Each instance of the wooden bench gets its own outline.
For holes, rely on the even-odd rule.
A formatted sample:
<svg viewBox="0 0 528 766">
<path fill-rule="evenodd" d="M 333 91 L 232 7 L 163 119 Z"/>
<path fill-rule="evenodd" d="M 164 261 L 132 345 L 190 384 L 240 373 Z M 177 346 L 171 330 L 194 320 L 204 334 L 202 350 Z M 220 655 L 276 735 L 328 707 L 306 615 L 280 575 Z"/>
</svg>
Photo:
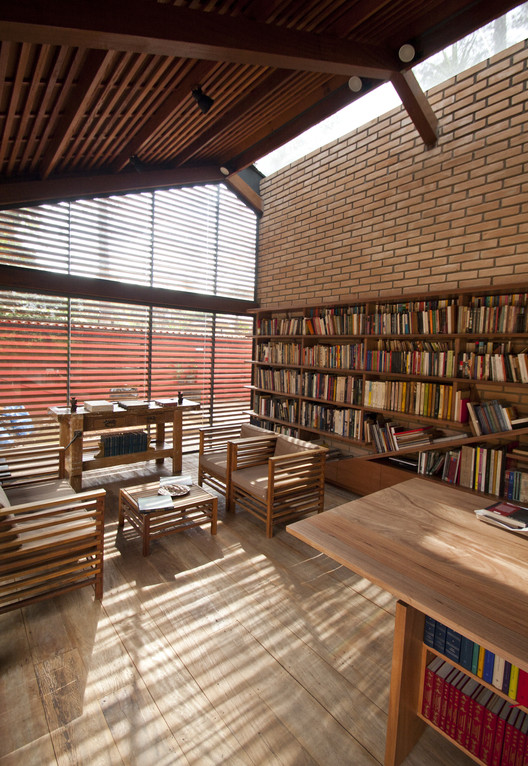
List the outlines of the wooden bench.
<svg viewBox="0 0 528 766">
<path fill-rule="evenodd" d="M 8 465 L 10 477 L 3 479 L 0 501 L 0 613 L 4 612 L 92 584 L 97 599 L 101 599 L 103 591 L 103 560 L 105 491 L 101 489 L 76 494 L 64 477 L 64 448 L 3 449 L 0 455 Z"/>
</svg>

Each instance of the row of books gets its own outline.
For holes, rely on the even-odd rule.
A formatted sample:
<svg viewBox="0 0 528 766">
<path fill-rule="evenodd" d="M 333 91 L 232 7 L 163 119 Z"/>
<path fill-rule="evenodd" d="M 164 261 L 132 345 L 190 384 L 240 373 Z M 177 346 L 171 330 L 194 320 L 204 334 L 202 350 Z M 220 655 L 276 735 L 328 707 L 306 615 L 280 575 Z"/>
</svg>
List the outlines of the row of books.
<svg viewBox="0 0 528 766">
<path fill-rule="evenodd" d="M 261 395 L 256 398 L 256 408 L 259 415 L 292 422 L 297 422 L 298 414 L 298 404 L 297 400 L 283 399 L 265 395 Z"/>
<path fill-rule="evenodd" d="M 528 295 L 524 293 L 499 295 L 473 296 L 468 305 L 458 305 L 457 299 L 441 299 L 375 304 L 372 308 L 372 314 L 367 314 L 367 305 L 313 308 L 308 310 L 306 316 L 294 316 L 260 317 L 257 321 L 257 331 L 259 335 L 297 335 L 302 333 L 310 335 L 369 334 L 394 334 L 509 333 L 528 333 Z"/>
<path fill-rule="evenodd" d="M 484 296 L 473 296 L 468 306 L 459 306 L 458 327 L 458 332 L 493 333 L 523 333 L 528 331 L 528 317 L 526 310 L 528 303 L 528 295 L 524 293 L 517 294 Z"/>
<path fill-rule="evenodd" d="M 105 457 L 128 454 L 146 451 L 149 445 L 149 437 L 146 431 L 128 431 L 124 432 L 103 434 L 100 439 L 100 457 Z"/>
<path fill-rule="evenodd" d="M 528 362 L 526 353 L 510 354 L 481 354 L 473 352 L 463 352 L 460 356 L 458 364 L 458 377 L 476 380 L 487 380 L 501 382 L 528 382 Z"/>
<path fill-rule="evenodd" d="M 300 394 L 301 384 L 301 376 L 298 370 L 284 369 L 272 370 L 268 368 L 256 368 L 256 383 L 257 387 L 279 392 L 293 394 Z"/>
<path fill-rule="evenodd" d="M 312 309 L 309 316 L 304 319 L 304 333 L 308 335 L 338 335 L 347 334 L 351 335 L 364 334 L 366 327 L 365 321 L 366 309 L 365 305 L 354 306 Z"/>
<path fill-rule="evenodd" d="M 258 349 L 257 361 L 265 363 L 286 364 L 298 365 L 301 361 L 301 346 L 297 343 L 278 343 L 267 343 L 259 344 Z"/>
<path fill-rule="evenodd" d="M 509 500 L 522 503 L 528 503 L 528 472 L 523 470 L 508 468 L 504 473 L 504 484 L 503 495 Z"/>
<path fill-rule="evenodd" d="M 317 345 L 304 347 L 303 360 L 305 365 L 329 368 L 359 370 L 363 369 L 364 365 L 364 348 L 363 344 L 315 344 Z"/>
<path fill-rule="evenodd" d="M 461 408 L 460 403 L 453 412 L 453 385 L 416 381 L 393 381 L 365 380 L 363 403 L 365 407 L 408 413 L 447 420 L 456 420 L 462 423 L 466 418 L 466 410 Z M 459 399 L 462 400 L 463 392 L 458 392 Z"/>
<path fill-rule="evenodd" d="M 523 766 L 528 762 L 528 714 L 503 697 L 443 659 L 437 655 L 425 668 L 422 704 L 422 715 L 487 766 Z"/>
<path fill-rule="evenodd" d="M 430 616 L 426 614 L 424 628 L 424 643 L 457 664 L 501 691 L 524 706 L 528 706 L 528 673 L 482 646 Z"/>
<path fill-rule="evenodd" d="M 335 408 L 330 406 L 319 405 L 309 402 L 302 402 L 300 424 L 305 427 L 336 434 L 349 438 L 358 440 L 362 440 L 363 424 L 363 412 L 360 410 Z"/>
<path fill-rule="evenodd" d="M 373 315 L 367 317 L 367 333 L 372 334 L 443 334 L 455 332 L 456 322 L 456 305 L 454 300 L 448 299 L 388 304 L 376 304 Z"/>
<path fill-rule="evenodd" d="M 261 318 L 257 319 L 257 334 L 262 335 L 300 335 L 303 331 L 303 318 L 299 316 L 295 317 L 279 317 Z"/>
<path fill-rule="evenodd" d="M 382 350 L 367 350 L 365 354 L 365 369 L 370 371 L 429 376 L 456 377 L 457 369 L 457 362 L 454 350 L 436 351 L 424 351 L 420 350 L 406 351 Z"/>
<path fill-rule="evenodd" d="M 473 432 L 477 436 L 486 434 L 497 433 L 512 430 L 518 421 L 515 410 L 509 405 L 504 405 L 497 400 L 491 400 L 478 403 L 468 401 L 467 404 L 470 424 Z"/>
<path fill-rule="evenodd" d="M 304 396 L 338 402 L 361 405 L 363 397 L 363 382 L 362 378 L 342 375 L 335 375 L 320 373 L 304 373 Z"/>
</svg>

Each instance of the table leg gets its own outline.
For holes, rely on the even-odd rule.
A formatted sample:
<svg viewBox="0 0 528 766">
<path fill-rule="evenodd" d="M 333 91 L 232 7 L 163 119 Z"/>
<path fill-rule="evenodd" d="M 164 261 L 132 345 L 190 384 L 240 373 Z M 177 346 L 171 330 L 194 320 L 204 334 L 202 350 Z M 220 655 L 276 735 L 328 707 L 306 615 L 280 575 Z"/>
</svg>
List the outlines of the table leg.
<svg viewBox="0 0 528 766">
<path fill-rule="evenodd" d="M 212 506 L 211 529 L 211 535 L 216 535 L 217 531 L 217 518 L 218 500 L 216 497 L 212 499 Z"/>
<path fill-rule="evenodd" d="M 182 410 L 178 408 L 174 408 L 173 427 L 173 448 L 172 452 L 173 466 L 173 474 L 175 475 L 181 473 L 182 469 Z"/>
<path fill-rule="evenodd" d="M 417 715 L 421 678 L 421 663 L 425 615 L 399 600 L 396 606 L 393 652 L 385 758 L 385 766 L 399 766 L 417 742 L 427 725 Z"/>
<path fill-rule="evenodd" d="M 124 519 L 123 498 L 121 490 L 119 494 L 118 515 L 118 527 L 123 527 L 124 525 Z"/>
<path fill-rule="evenodd" d="M 142 537 L 143 545 L 142 552 L 143 556 L 148 556 L 150 552 L 150 516 L 148 513 L 144 513 L 142 521 Z"/>
</svg>

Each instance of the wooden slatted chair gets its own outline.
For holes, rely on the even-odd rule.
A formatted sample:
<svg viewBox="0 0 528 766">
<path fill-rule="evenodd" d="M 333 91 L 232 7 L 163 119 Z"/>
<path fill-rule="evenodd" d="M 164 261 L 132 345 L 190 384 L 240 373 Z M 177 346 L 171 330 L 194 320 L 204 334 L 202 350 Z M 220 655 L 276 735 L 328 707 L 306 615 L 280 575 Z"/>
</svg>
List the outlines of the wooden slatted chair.
<svg viewBox="0 0 528 766">
<path fill-rule="evenodd" d="M 102 489 L 76 494 L 62 475 L 64 464 L 63 449 L 26 449 L 3 450 L 1 454 L 9 467 L 11 476 L 3 480 L 4 488 L 0 493 L 0 613 L 4 612 L 89 585 L 94 587 L 96 598 L 101 600 L 103 592 L 103 560 L 105 491 Z"/>
<path fill-rule="evenodd" d="M 269 445 L 264 443 L 248 445 L 245 440 L 231 442 L 228 447 L 229 455 L 228 461 L 230 472 L 228 508 L 233 509 L 238 505 L 265 523 L 267 537 L 272 538 L 274 524 L 294 521 L 308 514 L 321 512 L 324 507 L 324 469 L 327 449 L 322 447 L 316 447 L 301 451 L 298 445 L 279 436 L 273 454 L 270 454 Z"/>
</svg>

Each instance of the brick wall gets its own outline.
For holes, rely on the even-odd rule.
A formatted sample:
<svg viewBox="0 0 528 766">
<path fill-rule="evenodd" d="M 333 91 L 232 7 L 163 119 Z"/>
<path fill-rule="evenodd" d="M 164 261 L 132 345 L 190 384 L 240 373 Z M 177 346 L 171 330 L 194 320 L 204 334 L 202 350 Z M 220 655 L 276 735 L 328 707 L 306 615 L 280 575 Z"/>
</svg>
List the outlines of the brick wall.
<svg viewBox="0 0 528 766">
<path fill-rule="evenodd" d="M 441 290 L 528 280 L 528 44 L 519 44 L 428 92 L 429 101 L 440 121 L 438 146 L 426 150 L 403 106 L 263 180 L 264 214 L 260 224 L 257 293 L 262 306 L 347 299 L 351 295 Z"/>
</svg>

